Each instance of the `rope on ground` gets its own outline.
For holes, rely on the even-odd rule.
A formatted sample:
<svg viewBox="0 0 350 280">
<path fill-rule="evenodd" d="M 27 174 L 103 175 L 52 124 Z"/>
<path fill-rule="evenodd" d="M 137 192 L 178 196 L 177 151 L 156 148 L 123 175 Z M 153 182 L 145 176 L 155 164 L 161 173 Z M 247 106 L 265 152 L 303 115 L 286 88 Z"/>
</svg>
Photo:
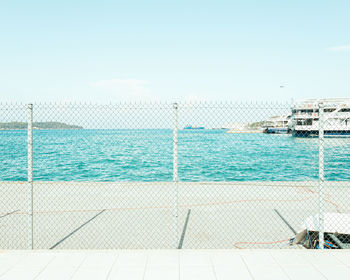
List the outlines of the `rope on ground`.
<svg viewBox="0 0 350 280">
<path fill-rule="evenodd" d="M 239 246 L 237 245 L 240 244 L 247 244 L 252 245 L 250 244 L 259 245 L 268 245 L 281 243 L 289 241 L 291 239 L 283 239 L 285 240 L 281 240 L 269 242 L 236 242 L 234 243 L 234 247 L 238 249 L 246 249 Z"/>
</svg>

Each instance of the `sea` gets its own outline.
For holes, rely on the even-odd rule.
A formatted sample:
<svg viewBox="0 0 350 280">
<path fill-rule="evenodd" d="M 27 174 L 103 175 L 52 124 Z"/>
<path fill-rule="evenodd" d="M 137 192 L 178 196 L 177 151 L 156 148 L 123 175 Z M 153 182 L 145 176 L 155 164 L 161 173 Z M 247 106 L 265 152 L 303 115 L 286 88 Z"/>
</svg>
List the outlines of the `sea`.
<svg viewBox="0 0 350 280">
<path fill-rule="evenodd" d="M 33 143 L 34 155 L 33 161 L 34 171 L 34 180 L 43 181 L 98 181 L 117 182 L 121 181 L 154 182 L 173 181 L 173 132 L 169 129 L 129 129 L 116 130 L 84 129 L 82 130 L 35 130 Z M 318 139 L 310 138 L 295 138 L 290 135 L 273 135 L 258 133 L 228 133 L 224 130 L 179 130 L 178 135 L 178 181 L 301 181 L 318 180 L 318 164 L 319 152 Z M 27 134 L 25 130 L 2 130 L 0 134 L 0 181 L 27 181 Z M 325 143 L 325 180 L 334 181 L 345 181 L 350 180 L 350 139 L 344 138 L 326 138 Z"/>
</svg>

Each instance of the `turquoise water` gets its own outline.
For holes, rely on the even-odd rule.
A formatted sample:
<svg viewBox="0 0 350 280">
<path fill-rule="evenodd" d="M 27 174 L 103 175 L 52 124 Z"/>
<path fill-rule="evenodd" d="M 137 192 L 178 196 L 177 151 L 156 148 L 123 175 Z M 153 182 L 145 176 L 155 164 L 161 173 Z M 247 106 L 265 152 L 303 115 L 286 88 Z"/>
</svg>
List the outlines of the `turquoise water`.
<svg viewBox="0 0 350 280">
<path fill-rule="evenodd" d="M 34 179 L 46 181 L 171 181 L 173 159 L 172 130 L 34 130 Z M 247 134 L 232 134 L 219 130 L 210 130 L 194 131 L 188 130 L 179 132 L 179 179 L 183 181 L 291 181 L 312 180 L 318 177 L 318 139 L 300 139 L 285 135 Z M 27 179 L 26 166 L 27 159 L 26 142 L 27 138 L 26 131 L 0 131 L 0 180 L 23 181 Z M 350 139 L 326 139 L 325 148 L 325 180 L 350 180 Z"/>
</svg>

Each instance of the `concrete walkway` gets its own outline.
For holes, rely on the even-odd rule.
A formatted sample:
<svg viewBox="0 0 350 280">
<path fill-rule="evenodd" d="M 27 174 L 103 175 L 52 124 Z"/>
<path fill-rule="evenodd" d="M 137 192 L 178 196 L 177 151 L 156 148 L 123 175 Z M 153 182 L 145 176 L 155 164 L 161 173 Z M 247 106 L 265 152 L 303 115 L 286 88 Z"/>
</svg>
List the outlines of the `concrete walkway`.
<svg viewBox="0 0 350 280">
<path fill-rule="evenodd" d="M 17 280 L 26 279 L 57 279 L 61 280 L 68 279 L 136 279 L 169 280 L 173 279 L 196 280 L 216 279 L 220 280 L 229 279 L 276 279 L 280 280 L 287 279 L 348 279 L 350 274 L 350 251 L 338 250 L 313 251 L 309 250 L 145 250 L 75 251 L 62 251 L 53 250 L 49 251 L 0 251 L 0 279 L 13 279 Z"/>
</svg>

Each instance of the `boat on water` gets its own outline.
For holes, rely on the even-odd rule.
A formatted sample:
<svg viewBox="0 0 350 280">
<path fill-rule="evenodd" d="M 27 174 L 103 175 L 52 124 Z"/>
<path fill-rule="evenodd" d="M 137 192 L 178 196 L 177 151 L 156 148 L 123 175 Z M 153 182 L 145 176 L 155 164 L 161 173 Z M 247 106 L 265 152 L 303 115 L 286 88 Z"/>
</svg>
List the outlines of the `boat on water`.
<svg viewBox="0 0 350 280">
<path fill-rule="evenodd" d="M 298 137 L 318 137 L 319 131 L 319 103 L 323 103 L 324 109 L 324 137 L 350 137 L 350 98 L 336 98 L 334 99 L 310 99 L 297 102 L 293 105 L 292 110 L 291 122 L 289 124 L 289 128 L 291 131 L 293 136 Z"/>
<path fill-rule="evenodd" d="M 187 125 L 183 128 L 186 129 L 205 129 L 205 127 L 201 126 L 197 126 Z"/>
<path fill-rule="evenodd" d="M 286 115 L 276 116 L 270 117 L 269 119 L 265 121 L 264 129 L 263 132 L 269 134 L 285 134 L 289 133 L 290 129 L 289 128 L 289 124 L 291 119 L 291 115 L 289 114 L 284 114 Z"/>
</svg>

